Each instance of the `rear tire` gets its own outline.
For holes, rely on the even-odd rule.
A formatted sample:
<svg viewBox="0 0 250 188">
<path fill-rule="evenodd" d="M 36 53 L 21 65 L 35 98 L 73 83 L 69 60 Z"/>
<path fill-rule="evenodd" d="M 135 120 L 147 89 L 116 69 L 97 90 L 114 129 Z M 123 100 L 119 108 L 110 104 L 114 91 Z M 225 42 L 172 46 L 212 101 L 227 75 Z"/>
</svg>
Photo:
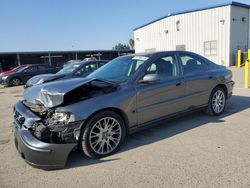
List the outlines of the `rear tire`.
<svg viewBox="0 0 250 188">
<path fill-rule="evenodd" d="M 83 126 L 81 131 L 79 143 L 80 149 L 84 154 L 90 158 L 100 158 L 108 156 L 118 151 L 125 139 L 126 131 L 124 122 L 122 118 L 116 113 L 112 111 L 103 111 L 93 116 Z"/>
<path fill-rule="evenodd" d="M 12 78 L 10 81 L 10 85 L 13 86 L 17 86 L 21 84 L 21 80 L 18 78 Z"/>
<path fill-rule="evenodd" d="M 222 114 L 224 112 L 226 104 L 226 95 L 225 90 L 221 87 L 218 86 L 214 88 L 210 96 L 207 112 L 210 115 L 214 116 L 218 116 Z"/>
</svg>

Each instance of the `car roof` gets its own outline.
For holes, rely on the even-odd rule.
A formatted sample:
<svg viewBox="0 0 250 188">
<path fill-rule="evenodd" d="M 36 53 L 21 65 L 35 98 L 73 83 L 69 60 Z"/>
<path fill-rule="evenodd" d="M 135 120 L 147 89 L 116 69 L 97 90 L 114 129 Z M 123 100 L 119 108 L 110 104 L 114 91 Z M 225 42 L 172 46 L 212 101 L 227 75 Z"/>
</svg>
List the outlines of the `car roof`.
<svg viewBox="0 0 250 188">
<path fill-rule="evenodd" d="M 130 54 L 124 56 L 130 56 L 128 57 L 133 56 L 145 56 L 149 57 L 155 55 L 168 52 L 175 52 L 173 51 L 159 51 L 155 52 L 145 52 Z"/>
<path fill-rule="evenodd" d="M 89 61 L 84 60 L 79 62 L 70 63 L 70 65 L 74 64 L 77 65 L 81 65 L 89 63 L 98 62 L 108 62 L 108 60 L 87 60 Z"/>
<path fill-rule="evenodd" d="M 54 65 L 44 64 L 26 64 L 26 66 L 52 66 Z"/>
<path fill-rule="evenodd" d="M 179 53 L 186 53 L 190 54 L 199 55 L 195 53 L 190 51 L 173 50 L 172 50 L 168 51 L 163 51 L 151 52 L 147 52 L 137 53 L 125 55 L 126 56 L 145 56 L 149 57 L 157 55 L 160 55 L 166 53 L 171 53 L 169 54 L 174 53 L 172 54 Z"/>
</svg>

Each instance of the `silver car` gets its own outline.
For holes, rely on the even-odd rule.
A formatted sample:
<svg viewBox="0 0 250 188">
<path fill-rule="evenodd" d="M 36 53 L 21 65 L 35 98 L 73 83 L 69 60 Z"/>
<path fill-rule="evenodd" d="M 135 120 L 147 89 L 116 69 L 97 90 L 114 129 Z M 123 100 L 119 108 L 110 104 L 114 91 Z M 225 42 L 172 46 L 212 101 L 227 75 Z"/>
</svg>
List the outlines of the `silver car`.
<svg viewBox="0 0 250 188">
<path fill-rule="evenodd" d="M 43 168 L 59 168 L 64 166 L 70 152 L 78 147 L 87 156 L 91 158 L 101 158 L 115 153 L 121 146 L 127 135 L 150 126 L 153 126 L 165 119 L 176 117 L 187 112 L 206 109 L 209 114 L 217 116 L 222 114 L 225 108 L 227 99 L 231 96 L 234 84 L 231 71 L 222 66 L 217 65 L 203 57 L 190 52 L 174 51 L 160 52 L 130 55 L 116 58 L 85 78 L 76 78 L 37 85 L 25 90 L 23 96 L 23 100 L 16 103 L 14 108 L 15 136 L 16 147 L 26 161 L 33 166 Z"/>
</svg>

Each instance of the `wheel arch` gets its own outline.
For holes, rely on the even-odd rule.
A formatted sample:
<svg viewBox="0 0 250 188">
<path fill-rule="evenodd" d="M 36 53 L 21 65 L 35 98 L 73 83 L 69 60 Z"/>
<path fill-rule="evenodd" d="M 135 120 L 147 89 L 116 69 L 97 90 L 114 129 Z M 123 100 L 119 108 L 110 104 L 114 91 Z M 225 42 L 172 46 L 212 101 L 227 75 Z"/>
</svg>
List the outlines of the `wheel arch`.
<svg viewBox="0 0 250 188">
<path fill-rule="evenodd" d="M 226 97 L 227 99 L 228 91 L 227 86 L 224 84 L 218 84 L 213 88 L 220 87 L 225 91 Z"/>
<path fill-rule="evenodd" d="M 118 108 L 112 107 L 109 107 L 101 109 L 97 111 L 96 111 L 89 116 L 85 121 L 83 124 L 84 127 L 84 124 L 90 120 L 93 116 L 103 111 L 112 111 L 118 114 L 123 120 L 125 124 L 126 131 L 126 135 L 129 131 L 129 121 L 127 116 L 125 112 L 122 110 Z"/>
</svg>

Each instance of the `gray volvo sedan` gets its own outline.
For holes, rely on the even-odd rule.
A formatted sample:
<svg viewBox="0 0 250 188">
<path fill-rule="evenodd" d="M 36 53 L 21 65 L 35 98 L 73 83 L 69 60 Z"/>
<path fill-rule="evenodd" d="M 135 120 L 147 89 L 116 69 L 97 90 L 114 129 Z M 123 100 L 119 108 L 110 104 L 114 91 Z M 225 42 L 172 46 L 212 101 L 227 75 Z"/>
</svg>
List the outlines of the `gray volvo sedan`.
<svg viewBox="0 0 250 188">
<path fill-rule="evenodd" d="M 91 158 L 101 158 L 114 153 L 121 147 L 126 135 L 153 125 L 165 119 L 176 117 L 187 112 L 206 109 L 209 114 L 217 116 L 222 114 L 225 108 L 227 99 L 231 96 L 234 84 L 231 71 L 222 66 L 217 65 L 205 58 L 191 52 L 175 51 L 160 52 L 128 55 L 116 58 L 85 78 L 76 78 L 37 85 L 25 90 L 23 96 L 23 100 L 16 103 L 14 109 L 15 144 L 22 157 L 33 166 L 46 169 L 64 167 L 70 152 L 78 147 L 85 155 Z"/>
</svg>

